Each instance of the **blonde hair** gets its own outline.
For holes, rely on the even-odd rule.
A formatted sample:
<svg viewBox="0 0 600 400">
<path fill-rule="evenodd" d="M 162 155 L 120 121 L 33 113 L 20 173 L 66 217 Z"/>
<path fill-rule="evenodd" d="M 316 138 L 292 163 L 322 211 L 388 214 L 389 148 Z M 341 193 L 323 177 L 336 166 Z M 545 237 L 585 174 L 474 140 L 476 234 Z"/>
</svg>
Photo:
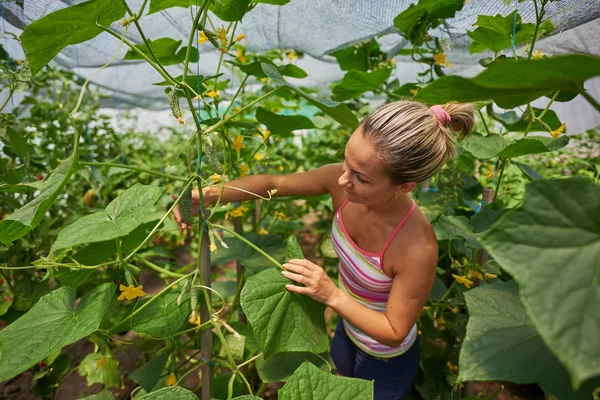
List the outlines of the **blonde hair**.
<svg viewBox="0 0 600 400">
<path fill-rule="evenodd" d="M 449 103 L 441 106 L 443 110 L 450 115 L 449 129 L 441 123 L 437 116 L 428 106 L 418 102 L 410 101 L 398 101 L 384 105 L 366 117 L 360 124 L 362 135 L 371 141 L 377 152 L 378 158 L 387 165 L 389 175 L 395 183 L 419 182 L 434 175 L 444 164 L 447 160 L 455 156 L 454 143 L 452 133 L 458 133 L 461 139 L 466 138 L 472 129 L 474 122 L 474 108 L 472 104 Z"/>
</svg>

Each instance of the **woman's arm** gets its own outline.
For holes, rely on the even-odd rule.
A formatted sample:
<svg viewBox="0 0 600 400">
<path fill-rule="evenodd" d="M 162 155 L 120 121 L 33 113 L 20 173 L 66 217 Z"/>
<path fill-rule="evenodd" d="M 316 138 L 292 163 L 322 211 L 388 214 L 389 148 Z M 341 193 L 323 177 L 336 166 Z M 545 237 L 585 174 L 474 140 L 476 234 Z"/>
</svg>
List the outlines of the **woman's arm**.
<svg viewBox="0 0 600 400">
<path fill-rule="evenodd" d="M 435 277 L 437 261 L 437 242 L 430 242 L 420 246 L 413 246 L 406 252 L 401 261 L 402 268 L 395 274 L 385 314 L 380 313 L 364 306 L 335 286 L 323 269 L 307 260 L 291 260 L 283 266 L 288 270 L 283 272 L 285 277 L 305 285 L 304 287 L 290 284 L 286 286 L 288 290 L 310 296 L 316 300 L 324 303 L 333 309 L 345 320 L 372 338 L 385 345 L 392 347 L 399 346 L 409 334 L 412 327 L 419 317 L 423 307 L 430 293 Z"/>
<path fill-rule="evenodd" d="M 329 193 L 337 185 L 337 181 L 342 172 L 342 164 L 330 164 L 307 172 L 281 175 L 253 175 L 216 185 L 203 188 L 203 194 L 205 206 L 209 206 L 216 203 L 222 189 L 221 203 L 238 202 L 256 199 L 256 195 L 267 197 L 269 191 L 276 190 L 275 196 L 314 196 Z M 195 189 L 192 194 L 194 216 L 199 213 L 199 192 Z M 173 211 L 175 220 L 179 224 L 181 229 L 192 228 L 182 221 L 178 206 Z M 172 198 L 177 199 L 176 194 Z"/>
</svg>

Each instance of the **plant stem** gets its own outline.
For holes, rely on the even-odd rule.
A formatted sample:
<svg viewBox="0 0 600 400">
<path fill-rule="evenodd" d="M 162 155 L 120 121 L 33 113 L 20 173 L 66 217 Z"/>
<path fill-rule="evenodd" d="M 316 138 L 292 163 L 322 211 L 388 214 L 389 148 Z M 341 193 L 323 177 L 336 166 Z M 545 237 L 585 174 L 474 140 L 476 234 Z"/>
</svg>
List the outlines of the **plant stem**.
<svg viewBox="0 0 600 400">
<path fill-rule="evenodd" d="M 138 21 L 140 16 L 133 13 L 133 12 L 125 0 L 121 0 L 130 16 L 133 17 L 133 21 L 141 37 L 143 42 L 148 50 L 150 54 L 154 59 L 158 68 L 160 68 L 164 73 L 166 75 L 173 80 L 174 80 L 169 73 L 164 67 L 154 52 L 151 45 L 150 41 L 146 37 Z M 147 0 L 144 1 L 140 9 L 140 15 L 143 10 L 145 6 Z"/>
<path fill-rule="evenodd" d="M 239 369 L 255 360 L 258 358 L 263 355 L 263 353 L 259 353 L 259 354 L 244 362 L 238 365 L 237 368 Z"/>
<path fill-rule="evenodd" d="M 204 0 L 197 13 L 194 19 L 188 42 L 184 64 L 182 79 L 182 83 L 186 81 L 189 65 L 189 61 L 191 54 L 193 43 L 193 41 L 196 36 L 197 26 L 200 18 L 206 6 L 207 7 L 210 0 Z"/>
<path fill-rule="evenodd" d="M 538 30 L 541 23 L 541 18 L 543 17 L 544 9 L 544 2 L 541 3 L 541 10 L 538 11 L 537 0 L 533 0 L 534 6 L 535 7 L 536 21 L 533 36 L 528 55 L 528 59 L 531 59 L 534 48 L 536 43 Z"/>
<path fill-rule="evenodd" d="M 122 37 L 112 30 L 100 24 L 96 23 L 97 26 L 106 32 L 117 38 L 122 41 L 135 52 L 149 63 L 163 78 L 171 84 L 175 86 L 177 85 L 177 82 L 173 79 L 160 68 L 145 54 L 138 48 L 133 44 L 123 37 Z"/>
<path fill-rule="evenodd" d="M 505 160 L 501 158 L 499 163 L 501 168 L 500 173 L 495 189 L 494 196 L 493 200 L 495 201 L 497 196 L 498 196 L 498 192 L 499 188 L 503 175 L 506 164 L 507 164 Z"/>
<path fill-rule="evenodd" d="M 483 114 L 481 110 L 482 109 L 478 109 L 478 112 L 482 121 L 484 126 L 487 133 L 487 135 L 489 135 L 491 134 L 486 122 Z"/>
<path fill-rule="evenodd" d="M 545 108 L 542 112 L 537 118 L 537 119 L 542 120 L 545 115 L 550 108 L 550 107 L 553 103 L 560 93 L 560 90 L 557 90 L 554 94 Z"/>
<path fill-rule="evenodd" d="M 3 110 L 6 105 L 10 100 L 15 90 L 15 88 L 11 86 L 10 90 L 6 99 L 0 108 L 0 112 Z"/>
<path fill-rule="evenodd" d="M 160 172 L 152 170 L 139 167 L 121 164 L 114 163 L 96 162 L 80 162 L 79 165 L 82 166 L 103 166 L 107 167 L 127 169 L 145 173 L 177 181 L 185 182 L 189 179 L 181 177 Z"/>
<path fill-rule="evenodd" d="M 279 268 L 283 269 L 282 265 L 277 261 L 257 246 L 245 238 L 243 236 L 224 226 L 216 224 L 213 224 L 213 227 L 224 230 L 237 238 L 245 243 L 258 252 L 270 261 Z"/>
<path fill-rule="evenodd" d="M 223 115 L 227 115 L 234 103 L 239 94 L 242 90 L 249 76 L 250 75 L 246 75 L 242 81 L 237 91 L 234 95 L 231 101 L 231 102 L 226 110 Z"/>
<path fill-rule="evenodd" d="M 276 92 L 283 87 L 279 87 L 272 90 L 261 96 L 244 107 L 237 112 L 229 116 L 222 119 L 214 125 L 208 128 L 204 133 L 205 134 L 211 133 L 227 122 L 235 117 L 240 114 L 247 109 L 258 103 Z"/>
<path fill-rule="evenodd" d="M 195 176 L 196 175 L 192 175 L 187 182 L 179 196 L 174 203 L 152 230 L 146 237 L 143 242 L 139 244 L 137 248 L 130 253 L 127 257 L 125 257 L 124 261 L 128 261 L 132 257 L 139 251 L 139 249 L 143 247 L 152 236 L 158 228 L 171 213 L 177 205 L 181 199 L 183 195 L 187 189 L 192 183 Z"/>
<path fill-rule="evenodd" d="M 155 264 L 147 260 L 142 257 L 137 256 L 136 259 L 137 259 L 147 265 L 147 266 L 160 273 L 168 276 L 174 278 L 179 278 L 185 276 L 182 274 L 180 274 L 166 270 Z"/>
<path fill-rule="evenodd" d="M 583 89 L 580 92 L 581 95 L 594 107 L 600 112 L 600 104 Z"/>
</svg>

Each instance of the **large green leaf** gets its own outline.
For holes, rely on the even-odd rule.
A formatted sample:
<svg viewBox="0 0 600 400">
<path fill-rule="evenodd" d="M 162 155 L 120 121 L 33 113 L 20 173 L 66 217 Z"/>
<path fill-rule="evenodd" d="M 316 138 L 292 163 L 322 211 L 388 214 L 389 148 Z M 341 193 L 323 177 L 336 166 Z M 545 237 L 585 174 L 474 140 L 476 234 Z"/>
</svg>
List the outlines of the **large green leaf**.
<svg viewBox="0 0 600 400">
<path fill-rule="evenodd" d="M 591 398 L 591 390 L 588 386 L 574 394 L 570 388 L 567 372 L 555 356 L 547 347 L 527 315 L 519 299 L 517 285 L 513 281 L 506 283 L 500 283 L 482 286 L 464 293 L 470 316 L 466 336 L 461 349 L 459 363 L 459 381 L 482 380 L 506 380 L 519 383 L 537 383 L 546 391 L 551 393 L 560 399 L 571 400 Z"/>
<path fill-rule="evenodd" d="M 343 78 L 341 82 L 334 86 L 332 92 L 332 98 L 337 101 L 344 101 L 360 95 L 366 92 L 378 90 L 385 81 L 390 77 L 391 69 L 385 68 L 381 68 L 372 72 L 352 71 L 348 71 Z"/>
<path fill-rule="evenodd" d="M 10 126 L 6 126 L 6 134 L 8 138 L 8 141 L 12 148 L 22 160 L 28 158 L 30 148 L 28 144 L 27 139 L 20 134 L 17 130 Z"/>
<path fill-rule="evenodd" d="M 6 245 L 28 233 L 38 225 L 51 205 L 62 190 L 75 170 L 77 163 L 73 156 L 72 156 L 60 163 L 45 182 L 40 194 L 34 199 L 13 213 L 5 217 L 0 223 L 0 242 Z"/>
<path fill-rule="evenodd" d="M 295 352 L 291 353 L 278 353 L 273 355 L 265 361 L 262 356 L 257 359 L 256 367 L 260 377 L 263 382 L 274 382 L 287 381 L 303 362 L 308 361 L 315 365 L 324 371 L 330 372 L 334 366 L 333 362 L 330 357 L 328 352 L 320 354 L 304 352 Z"/>
<path fill-rule="evenodd" d="M 451 240 L 457 237 L 463 238 L 465 241 L 465 245 L 474 248 L 481 248 L 480 244 L 476 241 L 480 234 L 474 233 L 469 221 L 465 216 L 446 216 L 442 214 L 434 224 L 435 233 L 438 240 Z"/>
<path fill-rule="evenodd" d="M 189 299 L 190 297 L 189 293 L 185 294 L 182 299 L 181 305 L 177 306 L 177 299 L 179 295 L 179 291 L 174 292 L 172 290 L 162 295 L 158 299 L 154 299 L 149 305 L 133 317 L 132 328 L 135 332 L 147 334 L 156 337 L 169 337 L 180 330 L 183 326 L 188 318 L 191 312 Z M 144 304 L 150 300 L 145 300 L 140 306 Z"/>
<path fill-rule="evenodd" d="M 287 238 L 285 253 L 285 263 L 292 259 L 304 259 L 304 255 L 300 245 L 295 235 L 292 235 Z"/>
<path fill-rule="evenodd" d="M 115 396 L 108 389 L 104 388 L 100 393 L 80 398 L 79 400 L 114 400 Z"/>
<path fill-rule="evenodd" d="M 168 352 L 164 351 L 159 355 L 155 357 L 140 367 L 131 374 L 130 378 L 148 392 L 152 390 L 160 378 L 168 359 Z"/>
<path fill-rule="evenodd" d="M 211 261 L 214 265 L 228 262 L 232 260 L 239 260 L 246 269 L 256 272 L 274 266 L 264 256 L 242 241 L 232 237 L 224 239 L 229 248 L 219 248 L 216 256 L 211 257 Z M 253 233 L 244 235 L 245 238 L 278 261 L 283 261 L 285 253 L 285 244 L 279 235 L 261 235 Z"/>
<path fill-rule="evenodd" d="M 517 166 L 526 177 L 528 180 L 532 181 L 541 179 L 545 179 L 540 174 L 531 167 L 525 164 L 512 160 L 511 159 L 511 163 Z"/>
<path fill-rule="evenodd" d="M 156 56 L 160 61 L 162 65 L 173 65 L 183 63 L 185 59 L 187 48 L 185 47 L 180 48 L 182 41 L 178 41 L 171 38 L 160 38 L 155 40 L 150 40 L 150 46 Z M 125 55 L 123 59 L 126 60 L 143 60 L 144 58 L 131 48 Z M 148 48 L 144 42 L 135 46 L 139 50 L 152 60 L 153 58 Z M 198 59 L 198 53 L 196 48 L 193 48 L 190 55 L 190 61 L 195 63 Z"/>
<path fill-rule="evenodd" d="M 139 398 L 139 400 L 198 400 L 198 397 L 192 392 L 188 390 L 181 387 L 175 386 L 170 387 L 166 387 L 161 389 L 144 395 Z"/>
<path fill-rule="evenodd" d="M 104 31 L 96 25 L 96 22 L 107 27 L 113 22 L 124 17 L 126 11 L 122 2 L 116 2 L 112 0 L 92 0 L 53 12 L 26 26 L 21 36 L 21 42 L 26 52 L 33 76 L 66 46 L 84 42 L 93 38 Z"/>
<path fill-rule="evenodd" d="M 144 217 L 150 212 L 151 208 L 161 196 L 163 188 L 136 183 L 135 185 L 128 189 L 111 202 L 104 210 L 81 218 L 72 224 L 62 229 L 52 247 L 53 252 L 80 244 L 100 242 L 122 237 L 127 235 L 144 222 Z"/>
<path fill-rule="evenodd" d="M 308 75 L 304 70 L 297 66 L 293 64 L 289 64 L 277 66 L 273 61 L 265 57 L 259 57 L 259 61 L 256 61 L 249 64 L 244 64 L 234 61 L 226 61 L 226 62 L 236 66 L 241 70 L 248 75 L 254 76 L 258 78 L 265 78 L 268 76 L 263 72 L 261 64 L 266 63 L 275 66 L 283 76 L 287 76 L 301 79 L 307 77 Z"/>
<path fill-rule="evenodd" d="M 549 137 L 541 136 L 531 136 L 523 138 L 517 141 L 497 134 L 492 134 L 484 136 L 474 131 L 465 141 L 461 142 L 462 147 L 474 156 L 480 159 L 486 159 L 496 157 L 512 158 L 530 154 L 534 154 L 553 151 L 565 147 L 569 141 L 569 136 L 562 136 L 555 140 Z"/>
<path fill-rule="evenodd" d="M 516 10 L 504 17 L 500 13 L 494 16 L 486 15 L 479 15 L 475 25 L 479 26 L 475 30 L 466 32 L 473 40 L 469 49 L 471 53 L 477 53 L 489 49 L 496 53 L 512 45 L 512 38 L 514 30 L 516 29 L 515 45 L 517 45 L 528 42 L 532 39 L 535 28 L 535 24 L 531 23 L 521 24 L 521 16 L 517 14 L 517 23 L 515 28 L 514 22 Z"/>
<path fill-rule="evenodd" d="M 420 91 L 414 99 L 433 104 L 442 104 L 452 101 L 465 102 L 492 99 L 502 108 L 513 108 L 527 103 L 552 92 L 559 90 L 569 93 L 576 93 L 582 90 L 583 83 L 587 80 L 600 75 L 600 57 L 584 55 L 566 55 L 536 60 L 497 60 L 477 76 L 473 78 L 465 78 L 457 76 L 446 76 L 436 80 Z"/>
<path fill-rule="evenodd" d="M 505 111 L 501 113 L 495 112 L 492 105 L 488 104 L 486 108 L 488 115 L 497 121 L 501 122 L 507 131 L 518 132 L 525 132 L 531 119 L 531 114 L 526 111 L 520 115 L 514 111 Z M 553 130 L 557 130 L 561 126 L 561 122 L 556 113 L 552 110 L 547 110 L 541 120 Z M 531 126 L 530 131 L 546 131 L 537 120 Z M 536 116 L 540 116 L 543 111 L 544 110 L 533 107 L 532 108 Z"/>
<path fill-rule="evenodd" d="M 426 33 L 431 28 L 435 28 L 446 18 L 452 18 L 463 6 L 465 0 L 421 0 L 416 4 L 412 4 L 404 11 L 394 18 L 394 24 L 413 44 L 420 44 L 422 35 Z"/>
<path fill-rule="evenodd" d="M 279 85 L 285 86 L 295 91 L 309 102 L 339 123 L 348 128 L 355 129 L 358 125 L 358 121 L 356 117 L 348 107 L 344 104 L 325 99 L 320 99 L 310 96 L 302 90 L 292 85 L 285 80 L 279 70 L 275 66 L 265 63 L 261 64 L 264 73 L 273 80 L 273 82 Z"/>
<path fill-rule="evenodd" d="M 320 369 L 306 360 L 297 370 L 294 374 L 278 392 L 278 396 L 279 400 L 339 400 L 343 399 L 362 400 L 372 400 L 374 395 L 374 382 L 361 379 L 335 376 Z"/>
<path fill-rule="evenodd" d="M 101 353 L 89 353 L 82 361 L 78 367 L 78 374 L 86 378 L 87 384 L 89 387 L 95 383 L 101 383 L 106 387 L 121 388 L 121 380 L 118 366 L 118 362 L 110 352 L 103 356 Z M 99 366 L 98 363 L 101 357 L 105 357 L 105 366 Z"/>
<path fill-rule="evenodd" d="M 115 293 L 115 285 L 111 283 L 106 283 L 98 286 L 83 297 L 75 309 L 76 294 L 74 289 L 67 287 L 62 287 L 53 291 L 40 299 L 31 310 L 0 332 L 0 381 L 4 381 L 17 375 L 52 353 L 87 336 L 97 330 Z"/>
<path fill-rule="evenodd" d="M 301 115 L 290 115 L 290 116 L 273 113 L 261 107 L 257 107 L 256 112 L 256 119 L 263 124 L 274 134 L 283 135 L 281 136 L 291 135 L 294 130 L 303 129 L 314 129 L 315 127 L 312 121 L 308 117 Z"/>
<path fill-rule="evenodd" d="M 565 180 L 538 180 L 527 185 L 522 207 L 507 214 L 482 237 L 481 241 L 492 257 L 513 276 L 519 285 L 521 298 L 529 316 L 548 346 L 567 367 L 575 388 L 586 379 L 600 374 L 600 307 L 600 287 L 599 283 L 600 269 L 600 188 L 586 180 L 569 179 Z"/>
<path fill-rule="evenodd" d="M 511 158 L 532 154 L 535 154 L 553 151 L 563 148 L 569 143 L 569 136 L 562 136 L 555 140 L 549 137 L 536 136 L 538 137 L 525 137 L 516 142 L 511 144 L 497 154 L 498 157 Z"/>
<path fill-rule="evenodd" d="M 232 22 L 237 21 L 241 21 L 250 3 L 250 0 L 214 0 L 209 4 L 209 9 L 219 18 L 224 21 Z"/>
<path fill-rule="evenodd" d="M 325 306 L 307 296 L 290 292 L 284 287 L 292 281 L 283 277 L 279 269 L 273 268 L 261 272 L 249 278 L 241 293 L 241 306 L 251 325 L 256 338 L 266 358 L 278 352 L 305 352 L 322 353 L 328 349 L 329 343 L 326 331 L 324 317 Z"/>
<path fill-rule="evenodd" d="M 155 13 L 169 8 L 176 7 L 182 7 L 187 8 L 190 4 L 190 0 L 150 0 L 150 6 L 148 14 Z"/>
</svg>

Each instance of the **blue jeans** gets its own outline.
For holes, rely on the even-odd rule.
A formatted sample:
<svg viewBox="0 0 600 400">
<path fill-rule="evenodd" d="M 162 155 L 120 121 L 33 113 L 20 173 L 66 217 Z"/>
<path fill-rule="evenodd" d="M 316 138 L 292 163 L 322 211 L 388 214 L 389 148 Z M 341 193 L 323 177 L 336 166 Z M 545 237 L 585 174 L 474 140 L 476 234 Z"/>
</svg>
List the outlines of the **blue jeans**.
<svg viewBox="0 0 600 400">
<path fill-rule="evenodd" d="M 409 393 L 419 367 L 420 357 L 419 337 L 407 352 L 395 357 L 385 359 L 372 356 L 357 348 L 345 332 L 342 319 L 339 320 L 331 346 L 330 354 L 340 375 L 369 380 L 374 380 L 374 400 L 400 400 Z"/>
</svg>

